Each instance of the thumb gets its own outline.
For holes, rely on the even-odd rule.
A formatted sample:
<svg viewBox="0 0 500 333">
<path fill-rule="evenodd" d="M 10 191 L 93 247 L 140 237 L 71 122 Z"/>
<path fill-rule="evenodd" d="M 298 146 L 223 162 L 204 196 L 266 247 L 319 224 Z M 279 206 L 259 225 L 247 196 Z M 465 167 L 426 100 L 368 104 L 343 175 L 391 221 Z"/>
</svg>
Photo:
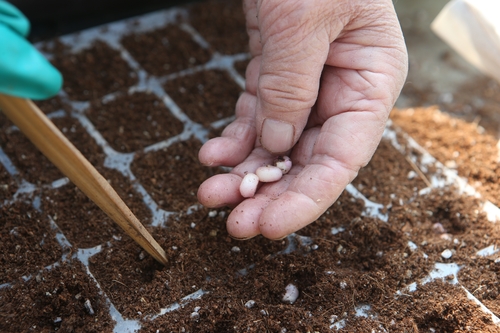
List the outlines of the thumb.
<svg viewBox="0 0 500 333">
<path fill-rule="evenodd" d="M 322 6 L 315 5 L 316 1 L 292 1 L 271 0 L 259 2 L 258 7 L 258 27 L 262 44 L 260 68 L 257 89 L 256 120 L 257 130 L 262 146 L 270 152 L 276 154 L 283 153 L 291 149 L 299 139 L 306 124 L 312 107 L 316 102 L 322 70 L 328 55 L 329 47 L 329 40 L 327 30 L 322 28 L 323 23 L 316 13 Z"/>
</svg>

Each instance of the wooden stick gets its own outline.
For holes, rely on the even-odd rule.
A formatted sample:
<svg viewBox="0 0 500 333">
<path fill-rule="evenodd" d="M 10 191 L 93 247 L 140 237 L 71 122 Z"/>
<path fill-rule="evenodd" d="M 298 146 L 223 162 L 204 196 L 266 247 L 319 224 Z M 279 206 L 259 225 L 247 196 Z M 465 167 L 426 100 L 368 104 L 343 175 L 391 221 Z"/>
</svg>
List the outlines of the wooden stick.
<svg viewBox="0 0 500 333">
<path fill-rule="evenodd" d="M 163 265 L 167 264 L 166 253 L 130 210 L 106 180 L 74 146 L 31 100 L 0 94 L 0 108 L 6 115 L 33 143 L 51 162 L 55 165 L 81 190 L 147 252 Z"/>
<path fill-rule="evenodd" d="M 406 160 L 423 181 L 426 185 L 428 187 L 432 187 L 432 185 L 425 175 L 415 163 L 407 156 L 405 156 Z"/>
</svg>

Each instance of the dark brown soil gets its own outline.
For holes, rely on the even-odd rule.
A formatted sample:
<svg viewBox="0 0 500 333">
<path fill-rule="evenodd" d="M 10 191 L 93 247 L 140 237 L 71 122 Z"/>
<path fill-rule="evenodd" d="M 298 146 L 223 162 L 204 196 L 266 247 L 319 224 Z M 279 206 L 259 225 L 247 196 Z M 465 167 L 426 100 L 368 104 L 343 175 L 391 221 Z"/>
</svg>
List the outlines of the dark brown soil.
<svg viewBox="0 0 500 333">
<path fill-rule="evenodd" d="M 136 34 L 132 23 L 120 43 L 147 73 L 146 80 L 161 82 L 167 95 L 163 95 L 160 86 L 153 92 L 127 92 L 139 75 L 109 45 L 96 40 L 90 48 L 73 55 L 61 42 L 47 50 L 66 77 L 65 96 L 39 103 L 46 113 L 63 110 L 52 120 L 105 177 L 167 253 L 170 262 L 164 268 L 142 250 L 72 184 L 65 184 L 63 177 L 2 115 L 0 133 L 2 151 L 16 167 L 17 177 L 0 164 L 0 332 L 112 332 L 117 326 L 110 314 L 112 309 L 115 320 L 138 320 L 141 332 L 461 332 L 499 332 L 499 327 L 465 293 L 464 288 L 500 317 L 500 262 L 498 254 L 481 256 L 476 252 L 492 245 L 500 246 L 500 224 L 488 221 L 482 210 L 482 200 L 461 194 L 453 187 L 425 189 L 439 165 L 428 166 L 426 170 L 411 161 L 421 153 L 410 147 L 399 127 L 409 133 L 439 161 L 454 168 L 486 198 L 499 205 L 497 141 L 473 124 L 447 116 L 433 109 L 393 111 L 392 118 L 400 151 L 384 138 L 370 163 L 361 170 L 351 186 L 316 222 L 279 242 L 259 237 L 246 241 L 235 241 L 227 233 L 224 224 L 230 208 L 208 209 L 197 203 L 196 190 L 203 180 L 223 170 L 203 167 L 197 159 L 201 136 L 185 117 L 204 126 L 210 135 L 221 131 L 209 126 L 232 115 L 241 90 L 226 71 L 203 68 L 213 52 L 230 55 L 247 51 L 240 1 L 209 1 L 187 7 L 190 15 L 187 21 L 209 44 L 209 53 L 176 22 L 158 30 Z M 459 273 L 423 283 L 437 264 L 459 265 Z M 129 170 L 125 162 L 119 171 L 109 168 L 109 158 L 116 158 L 108 144 L 121 155 L 133 158 Z M 281 300 L 288 284 L 295 284 L 300 295 L 292 305 Z M 13 196 L 24 179 L 34 184 L 34 189 L 13 200 Z M 72 101 L 88 101 L 88 108 L 76 109 Z M 234 67 L 242 76 L 247 62 L 238 62 Z M 90 120 L 96 132 L 80 123 L 79 117 Z M 163 220 L 158 222 L 158 208 L 171 213 Z M 181 110 L 170 110 L 170 98 Z M 370 204 L 379 204 L 378 211 L 368 210 Z M 442 257 L 445 250 L 451 251 L 451 258 Z M 357 191 L 373 203 L 351 193 Z M 199 65 L 194 71 L 178 72 Z M 88 261 L 81 254 L 93 253 Z M 100 36 L 112 30 L 99 29 Z"/>
<path fill-rule="evenodd" d="M 118 51 L 114 50 L 104 42 L 96 41 L 91 48 L 84 50 L 77 54 L 72 54 L 61 44 L 57 42 L 53 51 L 55 56 L 52 62 L 62 73 L 64 80 L 64 85 L 63 90 L 68 94 L 71 99 L 79 101 L 84 101 L 102 97 L 108 93 L 118 91 L 125 90 L 137 82 L 136 73 L 131 71 L 130 67 L 121 57 Z"/>
<path fill-rule="evenodd" d="M 105 155 L 102 149 L 100 148 L 89 134 L 76 119 L 68 116 L 67 117 L 55 118 L 52 121 L 71 142 L 89 161 L 93 166 L 100 166 L 104 164 Z"/>
<path fill-rule="evenodd" d="M 204 71 L 187 76 L 180 77 L 168 82 L 165 86 L 165 90 L 172 98 L 176 103 L 187 115 L 191 120 L 200 123 L 206 127 L 212 122 L 234 115 L 234 107 L 241 91 L 241 89 L 230 77 L 226 72 L 218 71 Z"/>
<path fill-rule="evenodd" d="M 115 150 L 122 152 L 133 152 L 144 148 L 149 145 L 179 134 L 183 131 L 183 124 L 171 114 L 162 102 L 154 95 L 150 93 L 136 93 L 132 95 L 121 96 L 111 102 L 105 103 L 98 101 L 91 106 L 88 112 L 89 118 L 98 130 Z M 136 128 L 141 128 L 143 132 L 138 132 Z"/>
<path fill-rule="evenodd" d="M 416 192 L 427 186 L 421 178 L 417 176 L 411 179 L 406 179 L 402 184 L 400 179 L 414 171 L 410 163 L 403 157 L 397 151 L 389 142 L 384 140 L 381 143 L 377 152 L 373 157 L 371 162 L 365 168 L 361 169 L 357 178 L 353 181 L 353 185 L 366 196 L 369 200 L 386 205 L 401 200 L 407 202 L 414 197 Z M 394 185 L 387 187 L 387 181 L 395 181 Z"/>
<path fill-rule="evenodd" d="M 3 129 L 0 133 L 0 140 L 3 149 L 19 172 L 21 177 L 34 184 L 39 185 L 52 182 L 65 176 L 45 157 L 42 155 L 32 143 L 2 114 L 0 114 L 0 119 L 3 125 Z M 61 118 L 52 118 L 53 122 L 61 131 L 90 162 L 94 165 L 102 165 L 105 155 L 81 125 L 74 119 L 68 116 L 64 116 Z M 39 107 L 49 104 L 48 100 Z"/>
<path fill-rule="evenodd" d="M 0 207 L 0 262 L 2 269 L 0 272 L 0 285 L 6 283 L 18 280 L 23 276 L 28 276 L 49 265 L 60 259 L 62 253 L 61 249 L 55 240 L 55 232 L 50 226 L 48 219 L 29 205 L 22 202 Z"/>
<path fill-rule="evenodd" d="M 184 211 L 189 207 L 198 203 L 196 194 L 198 186 L 206 179 L 215 173 L 212 169 L 203 167 L 199 162 L 197 158 L 197 153 L 201 145 L 198 140 L 193 139 L 179 142 L 168 147 L 152 153 L 138 155 L 132 166 L 132 172 L 137 175 L 138 180 L 146 189 L 161 208 L 170 211 Z"/>
<path fill-rule="evenodd" d="M 108 312 L 108 306 L 105 301 L 95 283 L 87 274 L 84 267 L 77 260 L 70 263 L 64 262 L 60 265 L 50 270 L 42 271 L 25 283 L 17 283 L 11 288 L 2 289 L 0 299 L 0 306 L 2 317 L 0 328 L 1 332 L 91 332 L 95 333 L 106 332 L 112 332 L 114 322 Z"/>
<path fill-rule="evenodd" d="M 159 76 L 178 72 L 182 70 L 206 63 L 210 59 L 211 53 L 194 42 L 188 33 L 182 30 L 179 26 L 174 25 L 170 25 L 164 28 L 158 29 L 147 34 L 132 34 L 123 38 L 122 43 L 130 52 L 133 56 L 147 72 Z"/>
<path fill-rule="evenodd" d="M 9 174 L 6 169 L 2 166 L 0 166 L 0 202 L 2 202 L 11 198 L 15 194 L 18 189 L 18 186 L 15 180 L 12 175 Z"/>
<path fill-rule="evenodd" d="M 42 192 L 42 210 L 50 216 L 51 216 L 73 246 L 81 248 L 93 247 L 110 240 L 114 237 L 120 238 L 125 236 L 121 229 L 110 219 L 91 201 L 77 188 L 71 183 L 55 189 L 44 189 Z M 151 217 L 151 213 L 142 201 L 142 197 L 133 188 L 132 184 L 122 175 L 118 171 L 102 168 L 102 152 L 94 142 L 94 146 L 88 145 L 86 150 L 83 151 L 84 155 L 88 155 L 95 158 L 100 156 L 101 163 L 95 163 L 101 173 L 117 192 L 127 205 L 133 208 L 133 212 L 143 223 L 147 223 Z M 89 152 L 90 147 L 94 148 L 93 152 Z M 93 158 L 88 158 L 91 163 Z"/>
<path fill-rule="evenodd" d="M 233 54 L 247 52 L 249 51 L 248 42 L 248 36 L 246 33 L 246 23 L 243 13 L 243 9 L 240 1 L 211 0 L 199 3 L 190 7 L 190 23 L 203 37 L 211 46 L 214 50 L 222 54 Z"/>
<path fill-rule="evenodd" d="M 52 189 L 42 193 L 42 208 L 45 213 L 51 216 L 73 246 L 84 248 L 93 247 L 103 243 L 112 239 L 113 236 L 117 237 L 121 237 L 123 233 L 121 229 L 111 220 L 89 199 L 76 187 L 71 183 L 60 188 Z"/>
<path fill-rule="evenodd" d="M 42 155 L 30 141 L 2 114 L 0 114 L 0 122 L 2 125 L 2 129 L 0 132 L 0 142 L 3 150 L 17 169 L 21 177 L 31 183 L 39 185 L 51 182 L 64 176 L 59 171 L 46 157 Z"/>
<path fill-rule="evenodd" d="M 56 111 L 63 110 L 69 110 L 69 107 L 63 103 L 59 97 L 55 97 L 47 100 L 43 100 L 37 101 L 35 103 L 44 113 L 49 114 Z"/>
</svg>

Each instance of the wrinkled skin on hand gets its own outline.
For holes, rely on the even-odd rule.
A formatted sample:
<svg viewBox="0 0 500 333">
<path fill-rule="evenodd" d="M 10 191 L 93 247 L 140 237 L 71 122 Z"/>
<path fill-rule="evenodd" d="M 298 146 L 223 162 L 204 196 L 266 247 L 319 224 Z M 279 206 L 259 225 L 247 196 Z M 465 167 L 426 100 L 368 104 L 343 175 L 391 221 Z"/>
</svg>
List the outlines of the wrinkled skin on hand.
<svg viewBox="0 0 500 333">
<path fill-rule="evenodd" d="M 246 90 L 240 97 L 236 106 L 236 119 L 224 129 L 222 136 L 206 142 L 199 152 L 199 161 L 208 166 L 233 166 L 231 173 L 212 176 L 201 185 L 198 192 L 199 202 L 208 207 L 234 206 L 227 222 L 227 230 L 234 238 L 245 239 L 261 234 L 271 239 L 279 239 L 313 222 L 334 203 L 345 188 L 357 175 L 359 169 L 368 163 L 380 142 L 386 121 L 405 80 L 407 72 L 407 53 L 400 27 L 391 0 L 258 0 L 245 0 L 244 5 L 252 58 L 246 72 Z M 291 156 L 293 163 L 292 170 L 279 181 L 261 186 L 254 197 L 245 199 L 239 194 L 239 185 L 245 172 L 254 172 L 257 167 L 270 163 L 279 153 Z"/>
</svg>

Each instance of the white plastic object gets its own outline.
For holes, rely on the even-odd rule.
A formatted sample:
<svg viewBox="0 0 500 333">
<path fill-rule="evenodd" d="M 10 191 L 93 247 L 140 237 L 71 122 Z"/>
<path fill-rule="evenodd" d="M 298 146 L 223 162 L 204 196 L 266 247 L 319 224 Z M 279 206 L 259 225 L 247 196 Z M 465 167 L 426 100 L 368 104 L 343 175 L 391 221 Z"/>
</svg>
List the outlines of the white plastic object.
<svg viewBox="0 0 500 333">
<path fill-rule="evenodd" d="M 496 0 L 452 0 L 446 5 L 432 23 L 431 28 L 435 33 L 463 57 L 469 62 L 485 74 L 495 79 L 500 82 L 500 1 Z"/>
</svg>

